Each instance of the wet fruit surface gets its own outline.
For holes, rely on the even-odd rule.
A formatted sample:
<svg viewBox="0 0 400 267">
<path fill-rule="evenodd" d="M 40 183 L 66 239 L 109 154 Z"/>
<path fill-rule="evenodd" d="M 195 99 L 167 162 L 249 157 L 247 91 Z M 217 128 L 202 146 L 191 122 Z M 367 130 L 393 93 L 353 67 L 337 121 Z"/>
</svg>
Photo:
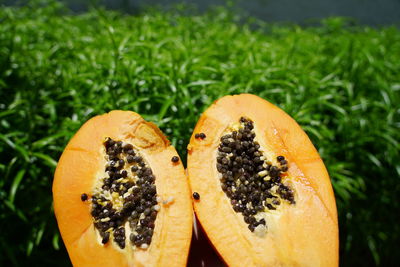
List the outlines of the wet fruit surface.
<svg viewBox="0 0 400 267">
<path fill-rule="evenodd" d="M 85 123 L 70 141 L 64 150 L 56 169 L 53 185 L 54 209 L 61 234 L 73 266 L 185 266 L 190 245 L 192 224 L 192 210 L 191 195 L 183 167 L 176 151 L 155 124 L 146 121 L 134 112 L 122 111 L 114 111 L 95 117 Z"/>
<path fill-rule="evenodd" d="M 282 110 L 257 96 L 246 94 L 241 95 L 226 96 L 214 102 L 200 117 L 192 135 L 188 149 L 188 173 L 193 196 L 193 203 L 196 214 L 209 239 L 228 266 L 338 266 L 338 230 L 335 200 L 327 171 L 317 151 L 305 133 L 297 123 Z"/>
</svg>

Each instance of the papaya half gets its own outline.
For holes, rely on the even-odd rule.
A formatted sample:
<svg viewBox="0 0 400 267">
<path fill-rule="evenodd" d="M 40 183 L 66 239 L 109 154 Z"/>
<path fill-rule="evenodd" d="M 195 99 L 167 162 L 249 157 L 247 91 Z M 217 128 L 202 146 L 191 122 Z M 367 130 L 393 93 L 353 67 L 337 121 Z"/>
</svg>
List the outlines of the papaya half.
<svg viewBox="0 0 400 267">
<path fill-rule="evenodd" d="M 201 116 L 195 128 L 188 147 L 188 173 L 194 201 L 195 212 L 209 239 L 228 266 L 338 266 L 338 228 L 336 204 L 328 173 L 318 153 L 306 134 L 292 118 L 279 108 L 259 97 L 248 94 L 226 96 L 213 103 Z"/>
<path fill-rule="evenodd" d="M 56 169 L 53 186 L 54 209 L 61 235 L 74 266 L 185 266 L 191 239 L 192 227 L 192 206 L 188 182 L 181 162 L 177 153 L 156 125 L 147 122 L 135 112 L 121 111 L 113 111 L 106 114 L 94 117 L 85 123 L 70 141 L 63 152 Z"/>
</svg>

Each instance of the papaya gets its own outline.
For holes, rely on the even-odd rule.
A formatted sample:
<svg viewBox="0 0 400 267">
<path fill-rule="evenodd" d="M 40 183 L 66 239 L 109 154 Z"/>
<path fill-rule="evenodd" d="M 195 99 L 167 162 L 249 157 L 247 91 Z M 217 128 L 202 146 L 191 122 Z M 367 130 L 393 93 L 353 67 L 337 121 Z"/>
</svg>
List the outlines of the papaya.
<svg viewBox="0 0 400 267">
<path fill-rule="evenodd" d="M 155 124 L 146 121 L 137 113 L 125 111 L 112 111 L 109 113 L 94 117 L 84 124 L 69 142 L 62 154 L 57 166 L 52 187 L 55 213 L 59 229 L 73 266 L 186 266 L 191 238 L 193 214 L 190 190 L 184 168 L 176 151 Z"/>
<path fill-rule="evenodd" d="M 187 168 L 195 212 L 210 241 L 228 266 L 338 266 L 338 228 L 336 204 L 332 187 L 326 168 L 317 151 L 306 134 L 296 122 L 282 110 L 258 96 L 246 94 L 223 97 L 212 104 L 201 116 L 192 134 L 188 148 Z"/>
</svg>

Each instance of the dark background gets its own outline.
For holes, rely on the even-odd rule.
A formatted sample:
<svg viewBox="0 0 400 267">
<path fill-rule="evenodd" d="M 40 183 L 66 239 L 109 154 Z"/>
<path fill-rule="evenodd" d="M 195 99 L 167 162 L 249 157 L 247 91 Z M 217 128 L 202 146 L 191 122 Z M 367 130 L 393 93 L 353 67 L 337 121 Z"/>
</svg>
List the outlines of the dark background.
<svg viewBox="0 0 400 267">
<path fill-rule="evenodd" d="M 358 23 L 372 26 L 387 25 L 400 25 L 400 0 L 235 0 L 231 1 L 221 0 L 61 0 L 60 2 L 66 3 L 72 9 L 79 12 L 87 10 L 89 4 L 100 4 L 108 8 L 121 10 L 125 12 L 133 13 L 137 13 L 147 6 L 159 6 L 167 9 L 178 3 L 183 3 L 190 4 L 203 11 L 207 9 L 212 5 L 233 5 L 241 12 L 245 12 L 252 16 L 262 19 L 269 22 L 288 22 L 303 23 L 331 16 L 342 16 L 354 18 Z M 9 5 L 19 3 L 19 4 L 27 2 L 25 1 L 5 0 L 5 3 Z"/>
</svg>

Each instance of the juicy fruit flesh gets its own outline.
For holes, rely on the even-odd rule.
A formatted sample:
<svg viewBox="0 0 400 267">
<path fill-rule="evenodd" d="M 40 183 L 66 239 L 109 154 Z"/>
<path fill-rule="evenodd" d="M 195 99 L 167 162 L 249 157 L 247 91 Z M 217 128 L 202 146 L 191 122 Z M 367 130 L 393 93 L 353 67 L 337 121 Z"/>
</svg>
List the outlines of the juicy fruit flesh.
<svg viewBox="0 0 400 267">
<path fill-rule="evenodd" d="M 53 185 L 54 209 L 61 235 L 68 252 L 72 265 L 78 266 L 184 266 L 186 262 L 192 233 L 192 207 L 189 188 L 184 171 L 183 165 L 180 161 L 176 163 L 171 162 L 171 158 L 178 155 L 176 151 L 156 125 L 146 121 L 138 113 L 117 110 L 93 118 L 85 123 L 68 143 L 61 156 L 55 172 Z M 105 152 L 104 142 L 108 136 L 116 141 L 123 141 L 122 148 L 126 144 L 132 144 L 135 150 L 140 152 L 146 164 L 151 167 L 155 180 L 159 209 L 156 219 L 151 243 L 146 250 L 131 244 L 130 238 L 131 230 L 127 219 L 125 225 L 126 246 L 123 250 L 113 241 L 114 237 L 111 232 L 109 242 L 103 246 L 98 229 L 94 226 L 91 211 L 92 203 L 91 199 L 96 189 L 100 190 L 103 179 L 109 177 L 105 172 L 108 156 Z M 80 196 L 85 193 L 89 197 L 83 201 Z M 129 164 L 125 163 L 127 171 Z M 130 171 L 129 175 L 134 174 Z"/>
<path fill-rule="evenodd" d="M 106 161 L 105 174 L 106 177 L 100 179 L 94 191 L 91 199 L 92 205 L 91 215 L 93 216 L 95 226 L 98 230 L 104 245 L 112 238 L 119 248 L 124 249 L 126 245 L 126 239 L 128 235 L 132 245 L 145 249 L 150 245 L 157 215 L 159 209 L 157 191 L 155 184 L 155 177 L 151 169 L 136 149 L 130 144 L 120 141 L 116 141 L 108 137 L 104 144 L 104 152 Z"/>
<path fill-rule="evenodd" d="M 270 160 L 266 159 L 257 141 L 255 141 L 254 123 L 249 119 L 242 117 L 237 125 L 226 134 L 221 137 L 221 141 L 217 153 L 217 161 L 216 168 L 220 174 L 221 188 L 230 200 L 233 210 L 242 214 L 244 220 L 248 225 L 249 230 L 257 234 L 261 235 L 265 234 L 267 228 L 265 219 L 261 213 L 278 209 L 283 200 L 290 204 L 295 204 L 294 193 L 292 189 L 287 185 L 283 184 L 283 180 L 288 167 L 287 162 L 283 156 L 278 156 L 277 160 L 279 167 L 273 164 Z"/>
<path fill-rule="evenodd" d="M 228 266 L 338 266 L 338 231 L 334 196 L 327 171 L 317 151 L 305 133 L 297 123 L 282 110 L 261 98 L 247 94 L 242 95 L 226 96 L 214 102 L 201 116 L 195 128 L 194 133 L 204 132 L 208 137 L 204 140 L 195 139 L 193 134 L 188 148 L 188 171 L 192 192 L 198 192 L 201 196 L 201 200 L 193 203 L 196 213 L 210 240 Z M 254 124 L 255 139 L 259 144 L 264 157 L 280 168 L 277 157 L 283 155 L 288 162 L 288 171 L 282 175 L 283 184 L 290 186 L 294 194 L 295 204 L 289 204 L 285 199 L 275 211 L 268 209 L 260 214 L 265 218 L 268 232 L 261 238 L 257 231 L 251 232 L 245 222 L 242 214 L 234 211 L 229 199 L 221 188 L 220 175 L 216 167 L 219 147 L 222 137 L 235 131 L 239 132 L 238 121 L 243 116 L 252 120 Z"/>
</svg>

